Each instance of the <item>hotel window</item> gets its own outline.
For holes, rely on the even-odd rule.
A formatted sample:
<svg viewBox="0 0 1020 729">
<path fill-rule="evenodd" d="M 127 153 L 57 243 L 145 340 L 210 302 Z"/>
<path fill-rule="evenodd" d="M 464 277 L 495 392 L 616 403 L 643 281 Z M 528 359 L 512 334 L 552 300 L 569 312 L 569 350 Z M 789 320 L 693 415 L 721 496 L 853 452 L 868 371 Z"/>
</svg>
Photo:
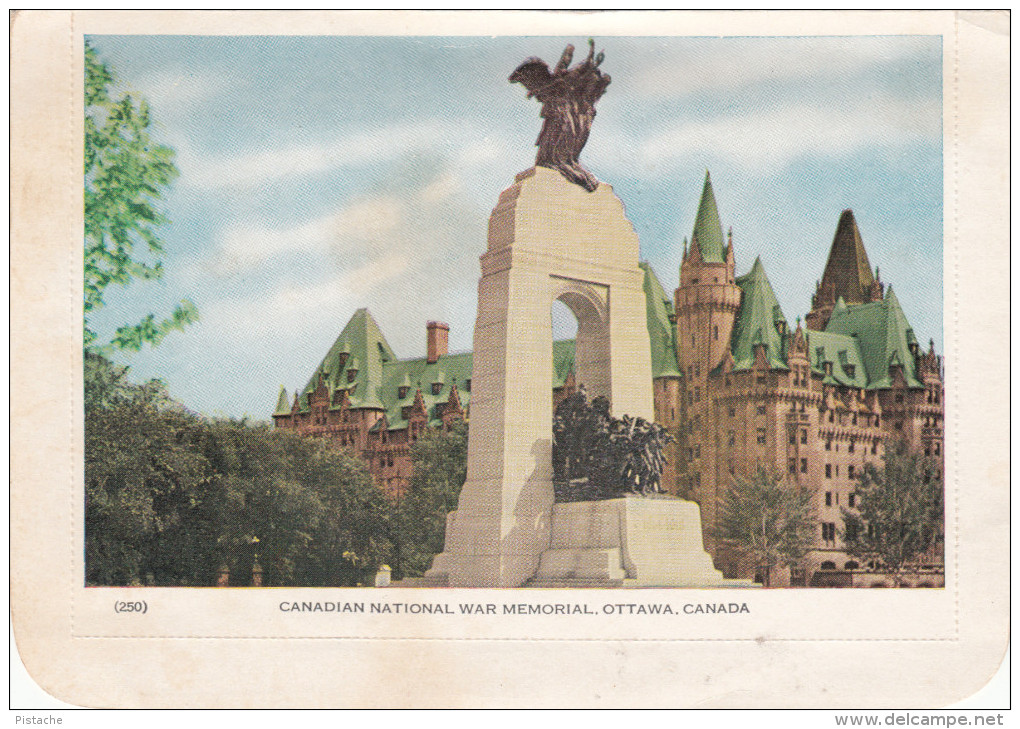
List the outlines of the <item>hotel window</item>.
<svg viewBox="0 0 1020 729">
<path fill-rule="evenodd" d="M 757 415 L 765 415 L 766 413 L 766 406 L 762 405 L 756 408 Z"/>
<path fill-rule="evenodd" d="M 829 491 L 825 493 L 825 505 L 830 508 L 833 504 L 832 493 L 833 492 Z"/>
<path fill-rule="evenodd" d="M 834 412 L 830 410 L 828 417 L 830 423 L 833 423 L 835 418 L 834 417 Z"/>
<path fill-rule="evenodd" d="M 855 452 L 855 440 L 851 439 L 848 446 L 848 452 L 853 453 Z"/>
<path fill-rule="evenodd" d="M 807 444 L 807 431 L 805 430 L 801 430 L 800 440 L 801 444 Z"/>
<path fill-rule="evenodd" d="M 832 468 L 831 464 L 826 464 L 825 467 L 825 474 L 826 478 L 831 478 L 832 476 Z"/>
<path fill-rule="evenodd" d="M 696 387 L 695 389 L 694 396 L 695 401 L 700 401 L 701 397 L 700 387 Z"/>
<path fill-rule="evenodd" d="M 858 422 L 858 416 L 855 412 L 852 417 L 852 424 L 857 426 Z"/>
<path fill-rule="evenodd" d="M 856 494 L 852 492 L 848 495 L 848 504 L 850 508 L 855 507 L 856 501 Z"/>
<path fill-rule="evenodd" d="M 847 542 L 851 542 L 855 540 L 857 536 L 857 524 L 854 522 L 850 522 L 845 524 L 845 534 Z M 850 567 L 850 565 L 857 565 L 853 562 L 847 562 L 846 567 L 848 569 L 856 569 L 856 567 Z"/>
<path fill-rule="evenodd" d="M 848 479 L 853 480 L 855 477 L 855 467 L 854 465 L 850 465 L 849 467 L 848 465 Z"/>
<path fill-rule="evenodd" d="M 835 523 L 831 522 L 826 522 L 822 524 L 822 536 L 824 541 L 830 543 L 835 543 Z M 834 564 L 833 566 L 828 569 L 834 569 Z"/>
<path fill-rule="evenodd" d="M 825 443 L 825 450 L 827 451 L 831 451 L 832 447 L 832 443 L 831 439 L 827 439 Z"/>
<path fill-rule="evenodd" d="M 808 473 L 808 462 L 806 458 L 802 458 L 800 462 L 800 469 L 801 473 Z"/>
<path fill-rule="evenodd" d="M 796 459 L 792 458 L 788 460 L 788 469 L 790 474 L 796 474 L 797 468 Z"/>
<path fill-rule="evenodd" d="M 728 433 L 728 446 L 735 446 L 735 431 L 731 430 Z"/>
<path fill-rule="evenodd" d="M 388 454 L 390 455 L 387 455 L 387 464 L 388 468 L 393 466 L 393 459 L 392 454 Z"/>
<path fill-rule="evenodd" d="M 934 445 L 934 452 L 936 456 L 940 455 L 941 448 L 940 447 L 940 442 L 936 441 Z"/>
<path fill-rule="evenodd" d="M 700 365 L 696 364 L 694 368 L 694 371 L 695 377 L 700 377 Z"/>
<path fill-rule="evenodd" d="M 729 407 L 728 410 L 728 416 L 732 418 L 733 417 L 735 417 L 736 413 L 735 407 Z"/>
<path fill-rule="evenodd" d="M 839 474 L 839 467 L 837 463 L 834 468 L 834 473 L 837 478 Z"/>
<path fill-rule="evenodd" d="M 789 444 L 791 445 L 795 445 L 796 443 L 796 433 L 792 431 L 789 437 Z"/>
<path fill-rule="evenodd" d="M 766 429 L 762 428 L 757 428 L 757 443 L 763 446 L 766 442 Z"/>
</svg>

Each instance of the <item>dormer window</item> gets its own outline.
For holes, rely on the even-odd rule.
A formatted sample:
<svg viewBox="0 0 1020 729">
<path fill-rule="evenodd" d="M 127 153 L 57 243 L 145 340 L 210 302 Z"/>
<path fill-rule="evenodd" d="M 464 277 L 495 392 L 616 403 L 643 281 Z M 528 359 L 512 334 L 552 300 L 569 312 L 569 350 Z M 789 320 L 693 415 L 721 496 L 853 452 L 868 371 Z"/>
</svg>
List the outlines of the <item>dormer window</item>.
<svg viewBox="0 0 1020 729">
<path fill-rule="evenodd" d="M 440 394 L 443 388 L 443 383 L 439 382 L 434 382 L 436 383 L 432 383 L 431 390 L 432 395 L 436 396 Z"/>
<path fill-rule="evenodd" d="M 354 381 L 357 375 L 358 370 L 353 368 L 347 370 L 347 382 L 350 383 Z"/>
<path fill-rule="evenodd" d="M 844 370 L 846 374 L 850 378 L 855 378 L 855 365 L 849 364 L 844 365 Z"/>
<path fill-rule="evenodd" d="M 409 390 L 409 386 L 403 385 L 398 388 L 398 399 L 404 399 L 407 395 Z"/>
</svg>

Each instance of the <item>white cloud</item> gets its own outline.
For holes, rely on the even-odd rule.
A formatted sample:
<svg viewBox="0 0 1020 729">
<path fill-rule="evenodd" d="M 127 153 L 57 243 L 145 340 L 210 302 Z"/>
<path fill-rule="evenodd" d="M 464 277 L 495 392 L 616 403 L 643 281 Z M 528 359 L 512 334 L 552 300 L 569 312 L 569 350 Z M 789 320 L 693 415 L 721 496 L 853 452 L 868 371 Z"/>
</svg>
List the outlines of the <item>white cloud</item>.
<svg viewBox="0 0 1020 729">
<path fill-rule="evenodd" d="M 143 94 L 158 111 L 159 116 L 181 116 L 192 112 L 192 108 L 220 94 L 237 83 L 226 75 L 211 73 L 178 73 L 166 74 L 140 79 L 137 83 Z"/>
<path fill-rule="evenodd" d="M 213 331 L 228 332 L 240 342 L 279 343 L 296 342 L 324 331 L 336 332 L 357 308 L 367 306 L 380 322 L 392 345 L 401 353 L 412 354 L 418 349 L 427 318 L 448 318 L 457 328 L 458 337 L 469 336 L 474 313 L 473 302 L 463 303 L 474 294 L 474 278 L 463 273 L 471 270 L 485 245 L 485 211 L 474 204 L 459 174 L 445 162 L 424 179 L 404 190 L 394 187 L 407 182 L 397 175 L 391 188 L 354 199 L 335 212 L 290 228 L 256 225 L 234 226 L 221 232 L 213 255 L 193 268 L 191 276 L 220 275 L 233 292 L 202 306 L 203 324 Z M 413 303 L 403 297 L 407 291 L 418 297 Z M 263 283 L 247 283 L 253 274 Z"/>
<path fill-rule="evenodd" d="M 708 91 L 719 94 L 754 85 L 794 81 L 817 83 L 823 79 L 843 79 L 854 76 L 870 68 L 888 65 L 916 53 L 915 45 L 884 38 L 855 37 L 851 38 L 816 38 L 772 39 L 759 44 L 752 39 L 744 39 L 736 49 L 733 44 L 706 43 L 700 46 L 674 46 L 655 56 L 655 62 L 643 65 L 627 75 L 628 92 L 640 98 L 676 98 Z"/>
<path fill-rule="evenodd" d="M 349 166 L 390 162 L 417 150 L 433 150 L 454 138 L 461 132 L 453 124 L 428 122 L 420 124 L 397 124 L 343 136 L 325 141 L 309 141 L 265 149 L 250 149 L 234 155 L 210 156 L 201 154 L 188 144 L 178 144 L 178 165 L 181 170 L 181 184 L 205 190 L 237 190 L 256 187 L 316 174 L 320 174 Z"/>
<path fill-rule="evenodd" d="M 917 141 L 931 141 L 940 139 L 941 110 L 933 101 L 911 102 L 890 98 L 877 99 L 873 97 L 857 105 L 836 110 L 801 104 L 791 105 L 756 114 L 741 113 L 703 121 L 680 121 L 660 132 L 632 145 L 645 169 L 667 166 L 674 161 L 703 158 L 724 149 L 727 159 L 747 170 L 764 173 L 780 170 L 795 160 L 808 156 L 842 157 L 869 146 L 901 145 Z"/>
</svg>

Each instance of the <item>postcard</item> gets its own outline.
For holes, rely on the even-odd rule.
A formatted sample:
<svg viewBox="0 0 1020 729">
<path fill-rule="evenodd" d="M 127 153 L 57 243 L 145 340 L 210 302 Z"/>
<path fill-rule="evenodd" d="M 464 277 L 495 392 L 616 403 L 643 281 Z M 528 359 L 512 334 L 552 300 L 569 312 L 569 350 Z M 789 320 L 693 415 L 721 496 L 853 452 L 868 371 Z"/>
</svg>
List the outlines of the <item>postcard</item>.
<svg viewBox="0 0 1020 729">
<path fill-rule="evenodd" d="M 11 619 L 19 653 L 32 679 L 60 701 L 95 707 L 941 707 L 975 693 L 996 671 L 1008 644 L 1008 12 L 65 12 L 19 11 L 12 17 L 12 342 Z"/>
</svg>

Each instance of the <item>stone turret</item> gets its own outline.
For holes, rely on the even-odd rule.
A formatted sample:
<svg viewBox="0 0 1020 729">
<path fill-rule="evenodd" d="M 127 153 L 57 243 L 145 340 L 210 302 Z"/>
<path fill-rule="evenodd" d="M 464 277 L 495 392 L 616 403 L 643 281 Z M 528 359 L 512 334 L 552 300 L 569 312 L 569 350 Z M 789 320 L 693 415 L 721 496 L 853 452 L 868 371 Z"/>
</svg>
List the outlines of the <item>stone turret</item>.
<svg viewBox="0 0 1020 729">
<path fill-rule="evenodd" d="M 731 235 L 725 243 L 710 176 L 707 172 L 690 245 L 685 254 L 680 269 L 680 283 L 675 296 L 677 335 L 677 358 L 681 373 L 690 379 L 705 380 L 710 370 L 718 365 L 728 350 L 734 319 L 740 304 L 741 291 L 735 282 L 735 258 Z"/>
</svg>

